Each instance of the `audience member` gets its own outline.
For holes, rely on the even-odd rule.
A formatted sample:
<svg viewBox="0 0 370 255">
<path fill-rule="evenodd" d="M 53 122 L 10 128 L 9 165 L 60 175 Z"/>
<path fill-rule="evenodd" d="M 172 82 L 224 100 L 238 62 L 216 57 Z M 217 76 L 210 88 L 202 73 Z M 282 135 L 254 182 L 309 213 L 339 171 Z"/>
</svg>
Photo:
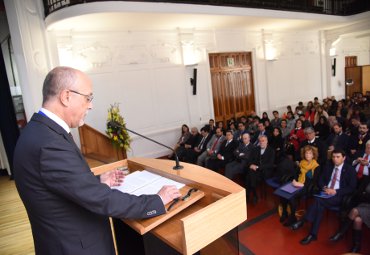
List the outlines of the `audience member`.
<svg viewBox="0 0 370 255">
<path fill-rule="evenodd" d="M 220 148 L 215 157 L 211 157 L 206 161 L 205 166 L 210 169 L 214 171 L 217 171 L 225 167 L 226 164 L 230 162 L 234 159 L 234 151 L 238 146 L 238 141 L 234 140 L 232 131 L 228 130 L 227 132 L 226 130 L 226 136 L 225 140 L 221 144 Z"/>
<path fill-rule="evenodd" d="M 275 162 L 278 162 L 284 153 L 284 141 L 280 128 L 276 127 L 273 130 L 272 135 L 270 139 L 269 144 L 274 150 L 275 154 Z"/>
<path fill-rule="evenodd" d="M 325 142 L 328 137 L 330 133 L 330 129 L 328 121 L 326 117 L 322 116 L 319 119 L 319 121 L 314 127 L 316 137 L 318 137 L 321 141 Z"/>
<path fill-rule="evenodd" d="M 309 127 L 304 129 L 304 132 L 306 140 L 302 141 L 300 145 L 300 149 L 307 145 L 310 145 L 316 147 L 318 150 L 318 162 L 322 168 L 325 164 L 327 159 L 327 148 L 326 144 L 321 141 L 315 137 L 315 132 L 313 128 L 311 127 Z M 301 153 L 300 155 L 299 153 L 299 159 L 300 157 Z"/>
<path fill-rule="evenodd" d="M 302 126 L 302 120 L 297 118 L 295 128 L 291 131 L 290 135 L 289 135 L 286 147 L 286 153 L 287 153 L 293 156 L 295 160 L 297 154 L 299 153 L 300 144 L 305 138 L 304 132 Z"/>
<path fill-rule="evenodd" d="M 221 145 L 225 138 L 220 128 L 216 128 L 215 134 L 214 134 L 209 142 L 208 142 L 206 150 L 198 156 L 197 161 L 197 165 L 202 166 L 204 166 L 207 160 L 211 157 L 215 157 L 217 154 Z"/>
<path fill-rule="evenodd" d="M 190 137 L 191 135 L 190 130 L 189 132 L 189 127 L 185 124 L 183 124 L 181 128 L 181 135 L 173 149 L 176 153 L 180 147 L 184 146 L 184 145 Z M 174 156 L 173 151 L 169 156 L 168 154 L 168 158 L 173 158 Z"/>
<path fill-rule="evenodd" d="M 212 137 L 209 133 L 209 126 L 207 125 L 202 128 L 201 129 L 201 139 L 199 139 L 199 142 L 192 148 L 194 149 L 187 149 L 183 158 L 184 161 L 190 163 L 196 163 L 198 156 L 204 152 L 205 150 L 206 152 L 208 142 L 209 142 Z"/>
<path fill-rule="evenodd" d="M 258 200 L 256 189 L 257 184 L 259 180 L 269 178 L 273 176 L 274 158 L 275 158 L 274 151 L 268 144 L 268 138 L 265 134 L 258 137 L 259 145 L 254 151 L 251 158 L 251 163 L 248 168 L 248 172 L 246 178 L 247 198 L 249 202 L 251 192 L 253 195 L 253 203 L 256 204 Z"/>
<path fill-rule="evenodd" d="M 301 153 L 301 157 L 302 159 L 299 164 L 300 173 L 297 179 L 293 179 L 292 184 L 295 187 L 303 187 L 288 200 L 285 198 L 281 197 L 280 201 L 282 205 L 282 214 L 280 218 L 280 222 L 284 224 L 284 226 L 290 226 L 296 222 L 297 220 L 295 215 L 298 203 L 298 199 L 304 196 L 308 197 L 312 195 L 317 184 L 320 171 L 320 167 L 317 161 L 318 155 L 317 148 L 309 145 L 303 147 Z M 290 208 L 290 213 L 289 218 L 287 208 L 289 204 Z"/>
<path fill-rule="evenodd" d="M 361 249 L 362 235 L 362 226 L 364 222 L 370 229 L 370 184 L 369 179 L 366 184 L 360 189 L 358 193 L 359 195 L 357 199 L 359 204 L 351 210 L 348 216 L 345 221 L 341 223 L 340 227 L 337 233 L 333 235 L 330 239 L 332 241 L 337 241 L 341 239 L 347 231 L 352 224 L 352 247 L 349 252 L 352 253 L 360 253 Z"/>
<path fill-rule="evenodd" d="M 238 148 L 234 151 L 234 154 L 235 160 L 227 164 L 225 168 L 225 176 L 230 179 L 231 179 L 237 174 L 242 173 L 240 174 L 245 174 L 247 166 L 249 165 L 249 160 L 250 162 L 252 152 L 255 147 L 254 146 L 250 141 L 250 137 L 249 133 L 244 133 L 242 136 L 242 143 L 240 143 Z"/>
<path fill-rule="evenodd" d="M 309 234 L 299 242 L 303 245 L 307 245 L 312 241 L 316 240 L 324 210 L 336 206 L 340 206 L 344 196 L 351 194 L 356 189 L 356 173 L 352 167 L 345 163 L 345 155 L 344 151 L 334 150 L 332 154 L 332 163 L 326 165 L 321 176 L 318 181 L 319 189 L 324 191 L 321 197 L 315 197 L 314 203 L 309 207 L 303 218 L 292 225 L 292 229 L 295 230 L 303 226 L 306 221 L 312 222 L 312 225 Z"/>
<path fill-rule="evenodd" d="M 360 123 L 359 127 L 358 128 L 358 134 L 356 135 L 351 135 L 349 139 L 349 143 L 350 157 L 353 158 L 356 153 L 356 152 L 365 150 L 365 146 L 366 142 L 370 139 L 370 135 L 368 131 L 369 131 L 368 127 L 366 123 Z"/>
<path fill-rule="evenodd" d="M 349 138 L 349 136 L 344 133 L 342 127 L 340 123 L 334 124 L 333 131 L 329 136 L 326 142 L 328 147 L 329 152 L 330 151 L 333 151 L 334 149 L 338 150 L 342 150 L 346 151 L 347 149 Z"/>
<path fill-rule="evenodd" d="M 176 152 L 179 159 L 179 160 L 184 161 L 185 161 L 185 157 L 187 153 L 188 150 L 193 150 L 196 145 L 199 144 L 199 143 L 201 139 L 201 135 L 199 132 L 197 127 L 192 127 L 191 129 L 191 133 L 190 137 L 184 144 L 184 146 L 180 146 L 177 150 Z"/>
<path fill-rule="evenodd" d="M 273 110 L 273 115 L 274 117 L 270 122 L 273 128 L 278 127 L 280 127 L 281 119 L 279 116 L 279 112 L 275 110 L 274 112 Z"/>
</svg>

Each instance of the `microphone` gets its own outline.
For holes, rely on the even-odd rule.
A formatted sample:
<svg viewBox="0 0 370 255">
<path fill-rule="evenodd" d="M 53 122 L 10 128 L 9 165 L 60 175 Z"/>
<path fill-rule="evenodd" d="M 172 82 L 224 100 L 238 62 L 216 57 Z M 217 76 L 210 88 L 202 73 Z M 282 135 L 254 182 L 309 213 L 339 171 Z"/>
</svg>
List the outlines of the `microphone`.
<svg viewBox="0 0 370 255">
<path fill-rule="evenodd" d="M 183 169 L 183 165 L 182 167 L 179 163 L 179 160 L 177 154 L 174 149 L 173 149 L 170 147 L 152 139 L 136 132 L 132 130 L 131 130 L 124 126 L 123 128 L 130 132 L 139 136 L 152 142 L 162 146 L 169 149 L 173 152 L 175 156 L 176 164 L 173 168 L 174 170 L 178 170 Z"/>
</svg>

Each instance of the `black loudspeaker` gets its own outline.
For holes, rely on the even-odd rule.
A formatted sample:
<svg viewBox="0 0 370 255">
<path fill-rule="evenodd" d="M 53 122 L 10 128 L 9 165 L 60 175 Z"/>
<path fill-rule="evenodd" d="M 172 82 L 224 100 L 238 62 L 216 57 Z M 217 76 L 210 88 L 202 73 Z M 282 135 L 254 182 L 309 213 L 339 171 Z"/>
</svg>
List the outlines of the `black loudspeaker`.
<svg viewBox="0 0 370 255">
<path fill-rule="evenodd" d="M 196 95 L 197 91 L 197 70 L 195 67 L 193 70 L 193 78 L 190 78 L 190 83 L 193 87 L 193 95 Z"/>
<path fill-rule="evenodd" d="M 336 74 L 336 58 L 333 59 L 332 68 L 332 76 L 335 76 Z"/>
</svg>

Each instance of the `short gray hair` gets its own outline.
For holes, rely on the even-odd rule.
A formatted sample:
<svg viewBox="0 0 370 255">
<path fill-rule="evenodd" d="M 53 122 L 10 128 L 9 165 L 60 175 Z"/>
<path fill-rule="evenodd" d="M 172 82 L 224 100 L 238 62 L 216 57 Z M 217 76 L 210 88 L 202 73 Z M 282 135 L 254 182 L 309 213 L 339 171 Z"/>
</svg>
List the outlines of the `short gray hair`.
<svg viewBox="0 0 370 255">
<path fill-rule="evenodd" d="M 316 133 L 315 132 L 314 128 L 310 127 L 306 127 L 304 130 L 304 134 L 312 133 Z"/>
<path fill-rule="evenodd" d="M 76 74 L 78 70 L 68 67 L 61 66 L 53 69 L 48 73 L 44 81 L 43 86 L 42 92 L 43 96 L 43 104 L 50 100 L 52 98 L 56 96 L 64 89 L 69 88 L 73 86 L 77 79 L 77 75 Z"/>
</svg>

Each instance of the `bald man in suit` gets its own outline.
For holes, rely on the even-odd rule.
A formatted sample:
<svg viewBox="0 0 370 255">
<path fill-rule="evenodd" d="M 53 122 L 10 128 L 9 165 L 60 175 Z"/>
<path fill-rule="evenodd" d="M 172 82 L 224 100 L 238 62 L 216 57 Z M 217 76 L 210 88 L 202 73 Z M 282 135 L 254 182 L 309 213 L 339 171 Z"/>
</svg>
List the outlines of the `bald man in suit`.
<svg viewBox="0 0 370 255">
<path fill-rule="evenodd" d="M 156 195 L 136 196 L 131 195 L 109 188 L 119 184 L 122 179 L 122 175 L 115 171 L 103 175 L 100 179 L 94 176 L 83 156 L 70 135 L 70 129 L 83 125 L 85 116 L 92 107 L 92 101 L 93 97 L 91 80 L 82 72 L 68 67 L 57 67 L 50 71 L 45 79 L 43 87 L 43 104 L 39 112 L 34 114 L 22 133 L 16 145 L 14 161 L 16 187 L 26 208 L 32 229 L 36 254 L 41 255 L 53 254 L 54 255 L 115 254 L 109 221 L 108 217 L 125 218 L 148 218 L 165 213 L 164 205 L 180 195 L 179 191 L 173 186 L 165 186 Z"/>
</svg>

